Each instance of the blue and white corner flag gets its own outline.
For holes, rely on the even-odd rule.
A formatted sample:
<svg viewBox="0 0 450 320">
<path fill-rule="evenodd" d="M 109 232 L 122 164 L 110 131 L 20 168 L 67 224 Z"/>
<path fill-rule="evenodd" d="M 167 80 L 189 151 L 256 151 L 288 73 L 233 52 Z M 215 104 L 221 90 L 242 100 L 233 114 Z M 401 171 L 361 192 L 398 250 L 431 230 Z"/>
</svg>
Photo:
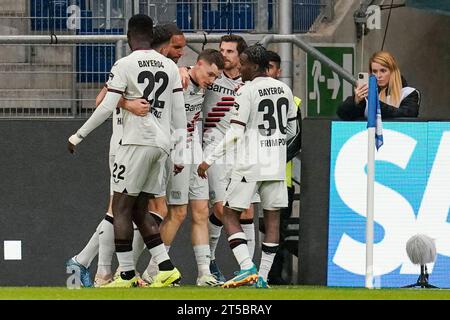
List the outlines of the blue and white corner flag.
<svg viewBox="0 0 450 320">
<path fill-rule="evenodd" d="M 378 93 L 377 79 L 374 75 L 370 75 L 369 81 L 368 100 L 368 107 L 367 105 L 368 113 L 368 119 L 367 128 L 371 127 L 375 128 L 375 143 L 377 151 L 383 144 L 382 121 L 380 103 Z"/>
<path fill-rule="evenodd" d="M 369 79 L 368 99 L 366 107 L 368 120 L 367 124 L 368 132 L 368 143 L 367 166 L 367 203 L 366 236 L 366 266 L 365 287 L 372 289 L 374 286 L 373 280 L 374 270 L 374 257 L 373 253 L 374 239 L 374 206 L 375 194 L 374 190 L 375 174 L 375 147 L 378 150 L 383 143 L 382 126 L 380 103 L 378 93 L 377 80 L 375 76 L 371 75 Z"/>
</svg>

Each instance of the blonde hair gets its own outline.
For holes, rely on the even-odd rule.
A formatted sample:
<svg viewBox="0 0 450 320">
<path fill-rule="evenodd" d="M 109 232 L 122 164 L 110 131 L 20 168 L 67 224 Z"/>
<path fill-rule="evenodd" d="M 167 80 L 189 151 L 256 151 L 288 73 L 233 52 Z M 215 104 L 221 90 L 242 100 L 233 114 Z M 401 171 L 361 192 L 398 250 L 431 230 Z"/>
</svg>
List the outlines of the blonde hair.
<svg viewBox="0 0 450 320">
<path fill-rule="evenodd" d="M 401 74 L 397 63 L 395 59 L 389 52 L 384 51 L 380 51 L 373 54 L 369 61 L 369 69 L 372 74 L 372 63 L 377 63 L 389 69 L 390 71 L 390 77 L 388 86 L 380 91 L 379 96 L 380 101 L 387 103 L 399 108 L 401 95 L 402 85 Z M 390 101 L 386 101 L 388 96 L 390 96 Z"/>
</svg>

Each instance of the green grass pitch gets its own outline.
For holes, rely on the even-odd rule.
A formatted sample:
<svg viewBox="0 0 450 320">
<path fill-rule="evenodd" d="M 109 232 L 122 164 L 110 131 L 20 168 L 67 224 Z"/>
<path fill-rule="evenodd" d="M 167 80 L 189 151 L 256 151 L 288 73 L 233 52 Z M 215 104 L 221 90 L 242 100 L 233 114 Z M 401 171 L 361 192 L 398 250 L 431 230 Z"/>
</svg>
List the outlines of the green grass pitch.
<svg viewBox="0 0 450 320">
<path fill-rule="evenodd" d="M 233 289 L 211 288 L 200 288 L 193 286 L 180 286 L 182 287 L 156 289 L 144 288 L 116 289 L 100 289 L 96 288 L 76 289 L 69 289 L 62 287 L 0 287 L 0 300 L 119 300 L 139 300 L 143 299 L 150 300 L 344 300 L 348 299 L 353 300 L 424 300 L 428 299 L 439 300 L 450 300 L 450 290 L 444 289 L 375 289 L 371 290 L 363 288 L 342 288 L 299 286 L 275 286 L 269 289 L 259 289 L 244 287 Z"/>
</svg>

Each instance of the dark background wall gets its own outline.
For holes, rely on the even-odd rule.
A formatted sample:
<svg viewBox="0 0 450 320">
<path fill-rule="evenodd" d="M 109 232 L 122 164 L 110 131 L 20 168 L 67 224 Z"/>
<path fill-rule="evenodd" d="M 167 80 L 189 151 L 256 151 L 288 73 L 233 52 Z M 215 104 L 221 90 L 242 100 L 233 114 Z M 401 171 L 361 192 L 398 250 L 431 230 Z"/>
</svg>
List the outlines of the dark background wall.
<svg viewBox="0 0 450 320">
<path fill-rule="evenodd" d="M 65 286 L 67 278 L 65 262 L 80 251 L 89 239 L 106 212 L 109 194 L 108 150 L 112 124 L 108 122 L 97 129 L 78 146 L 74 156 L 67 151 L 67 138 L 82 125 L 83 120 L 10 120 L 0 122 L 0 175 L 1 179 L 0 188 L 0 286 Z M 300 211 L 300 231 L 298 277 L 298 284 L 326 285 L 326 273 L 328 229 L 329 150 L 330 142 L 330 121 L 322 119 L 305 119 L 303 123 L 302 177 Z M 184 284 L 195 284 L 197 270 L 190 238 L 190 214 L 187 220 L 178 233 L 170 252 L 172 259 L 182 272 Z M 226 241 L 226 237 L 223 232 L 217 251 L 217 261 L 226 277 L 230 278 L 238 267 Z M 22 260 L 3 260 L 3 240 L 22 240 Z M 138 271 L 143 272 L 150 257 L 145 251 L 138 266 Z M 259 265 L 260 257 L 260 247 L 258 243 L 254 261 Z M 95 275 L 97 258 L 90 267 L 91 275 Z M 118 264 L 114 256 L 114 266 Z"/>
<path fill-rule="evenodd" d="M 87 242 L 106 212 L 109 195 L 109 183 L 108 154 L 111 123 L 107 122 L 97 129 L 78 146 L 76 154 L 72 155 L 67 151 L 67 138 L 82 125 L 83 120 L 9 120 L 0 122 L 0 198 L 0 286 L 65 286 L 67 277 L 65 265 L 66 260 L 78 253 Z M 189 218 L 178 234 L 172 247 L 170 255 L 184 277 L 182 283 L 195 284 L 197 270 L 190 238 L 190 225 Z M 217 260 L 227 277 L 231 277 L 238 267 L 223 234 L 217 250 Z M 22 240 L 22 260 L 3 260 L 3 244 L 3 240 Z M 143 273 L 150 255 L 145 252 L 138 267 L 139 271 Z M 91 266 L 91 275 L 96 274 L 96 258 Z M 259 255 L 255 258 L 259 263 Z"/>
<path fill-rule="evenodd" d="M 308 285 L 327 285 L 327 280 L 328 232 L 329 190 L 329 180 L 331 129 L 331 121 L 327 119 L 306 118 L 302 122 L 301 180 L 299 227 L 299 236 L 298 283 Z"/>
</svg>

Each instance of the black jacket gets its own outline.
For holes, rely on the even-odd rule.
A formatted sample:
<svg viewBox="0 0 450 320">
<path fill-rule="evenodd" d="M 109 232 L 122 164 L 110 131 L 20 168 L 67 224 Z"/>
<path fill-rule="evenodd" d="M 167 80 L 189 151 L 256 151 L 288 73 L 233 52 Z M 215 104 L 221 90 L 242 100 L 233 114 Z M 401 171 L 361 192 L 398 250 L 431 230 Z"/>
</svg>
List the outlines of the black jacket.
<svg viewBox="0 0 450 320">
<path fill-rule="evenodd" d="M 287 157 L 286 162 L 288 162 L 292 160 L 300 152 L 301 148 L 301 144 L 302 122 L 301 111 L 300 106 L 297 110 L 297 129 L 295 136 L 288 140 L 287 145 Z"/>
<path fill-rule="evenodd" d="M 415 90 L 404 98 L 401 102 L 398 108 L 395 107 L 380 101 L 381 114 L 382 118 L 411 117 L 417 117 L 419 112 L 420 100 L 420 96 L 419 91 Z M 359 104 L 355 104 L 354 99 L 354 95 L 347 97 L 347 99 L 338 107 L 337 114 L 341 120 L 356 120 L 364 118 L 366 103 L 365 99 L 360 102 Z M 402 78 L 402 87 L 404 88 L 408 86 L 406 80 Z"/>
</svg>

